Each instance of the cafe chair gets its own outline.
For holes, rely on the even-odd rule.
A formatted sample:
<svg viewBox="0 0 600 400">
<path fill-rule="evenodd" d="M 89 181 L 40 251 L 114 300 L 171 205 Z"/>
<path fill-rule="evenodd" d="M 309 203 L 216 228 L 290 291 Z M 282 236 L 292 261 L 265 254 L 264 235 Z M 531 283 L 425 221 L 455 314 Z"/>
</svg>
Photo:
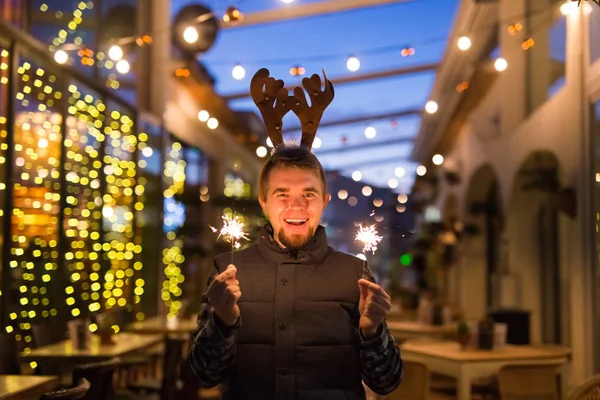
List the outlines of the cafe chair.
<svg viewBox="0 0 600 400">
<path fill-rule="evenodd" d="M 90 388 L 90 382 L 85 379 L 83 379 L 80 384 L 72 388 L 48 392 L 41 396 L 40 400 L 80 400 L 84 399 L 86 395 Z"/>
<path fill-rule="evenodd" d="M 578 386 L 573 389 L 567 396 L 567 400 L 600 400 L 600 373 L 590 378 Z"/>
<path fill-rule="evenodd" d="M 426 400 L 429 398 L 430 382 L 430 373 L 426 365 L 420 362 L 408 361 L 404 361 L 403 365 L 404 367 L 402 382 L 400 384 L 396 389 L 385 398 L 385 400 Z"/>
<path fill-rule="evenodd" d="M 498 389 L 502 400 L 558 400 L 560 397 L 559 387 L 557 379 L 557 365 L 507 365 L 498 372 Z"/>
<path fill-rule="evenodd" d="M 90 384 L 90 388 L 83 399 L 87 400 L 103 400 L 111 398 L 114 390 L 113 387 L 113 378 L 114 374 L 121 362 L 120 358 L 115 357 L 109 360 L 84 364 L 76 365 L 72 375 L 73 382 L 79 382 L 86 379 Z"/>
</svg>

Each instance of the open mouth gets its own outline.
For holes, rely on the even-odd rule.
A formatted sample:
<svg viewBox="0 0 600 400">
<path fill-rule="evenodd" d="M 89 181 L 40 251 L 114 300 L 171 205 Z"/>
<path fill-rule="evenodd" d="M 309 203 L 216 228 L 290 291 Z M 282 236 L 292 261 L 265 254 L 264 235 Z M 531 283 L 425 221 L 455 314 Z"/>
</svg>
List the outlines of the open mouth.
<svg viewBox="0 0 600 400">
<path fill-rule="evenodd" d="M 287 224 L 297 226 L 301 226 L 307 223 L 308 219 L 286 219 L 284 220 Z"/>
</svg>

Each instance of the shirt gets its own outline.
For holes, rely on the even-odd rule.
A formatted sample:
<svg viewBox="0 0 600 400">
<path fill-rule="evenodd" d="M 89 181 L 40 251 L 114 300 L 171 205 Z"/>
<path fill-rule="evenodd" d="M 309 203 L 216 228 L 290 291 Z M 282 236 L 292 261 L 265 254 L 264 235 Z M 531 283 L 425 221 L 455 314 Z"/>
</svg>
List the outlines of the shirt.
<svg viewBox="0 0 600 400">
<path fill-rule="evenodd" d="M 232 366 L 235 360 L 236 337 L 235 333 L 242 323 L 241 315 L 232 327 L 225 326 L 215 314 L 213 309 L 208 304 L 207 297 L 202 295 L 202 307 L 198 317 L 198 330 L 194 335 L 189 349 L 192 356 L 188 358 L 189 367 L 202 387 L 209 388 L 216 386 L 222 382 L 227 373 L 227 369 Z M 370 389 L 379 394 L 387 394 L 393 391 L 398 385 L 402 378 L 403 364 L 398 347 L 386 324 L 385 320 L 372 338 L 365 339 L 357 325 L 359 343 L 360 359 L 362 368 L 361 373 L 363 381 Z M 366 261 L 363 265 L 363 278 L 376 283 Z M 217 271 L 208 279 L 207 288 L 209 287 Z M 228 388 L 222 388 L 224 399 Z"/>
</svg>

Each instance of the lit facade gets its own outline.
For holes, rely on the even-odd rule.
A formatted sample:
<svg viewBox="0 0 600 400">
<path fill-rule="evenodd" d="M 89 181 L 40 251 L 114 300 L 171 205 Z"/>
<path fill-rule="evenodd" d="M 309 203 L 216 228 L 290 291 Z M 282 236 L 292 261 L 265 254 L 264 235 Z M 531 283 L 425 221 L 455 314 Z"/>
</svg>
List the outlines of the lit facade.
<svg viewBox="0 0 600 400">
<path fill-rule="evenodd" d="M 422 129 L 416 141 L 414 158 L 428 167 L 428 172 L 415 186 L 412 196 L 415 204 L 440 211 L 439 223 L 448 227 L 458 221 L 460 237 L 456 245 L 456 260 L 449 268 L 449 278 L 445 286 L 448 299 L 469 318 L 480 319 L 494 308 L 516 308 L 531 312 L 531 342 L 564 344 L 572 348 L 572 386 L 592 374 L 600 372 L 600 272 L 598 232 L 600 210 L 598 194 L 598 140 L 600 133 L 600 8 L 591 2 L 570 2 L 566 5 L 516 0 L 504 0 L 497 2 L 461 2 L 442 66 L 430 97 L 440 105 L 437 113 L 424 117 Z M 456 45 L 459 37 L 469 35 L 473 43 L 469 50 L 461 51 Z M 443 164 L 436 166 L 431 160 L 436 153 L 444 156 Z M 460 82 L 468 82 L 468 90 L 459 90 Z M 497 23 L 499 30 L 489 29 Z M 448 179 L 449 173 L 459 180 Z"/>
<path fill-rule="evenodd" d="M 14 333 L 26 353 L 31 346 L 31 324 L 44 323 L 61 324 L 72 318 L 89 317 L 103 311 L 120 308 L 139 320 L 162 313 L 179 314 L 186 307 L 186 289 L 194 297 L 211 270 L 215 237 L 209 227 L 224 208 L 214 200 L 225 196 L 227 171 L 234 171 L 253 187 L 242 185 L 243 194 L 252 195 L 261 160 L 234 140 L 226 118 L 217 123 L 199 120 L 200 105 L 175 72 L 177 64 L 161 62 L 171 53 L 170 30 L 156 28 L 170 25 L 169 1 L 144 2 L 133 30 L 112 34 L 135 35 L 129 59 L 130 70 L 115 71 L 116 63 L 107 67 L 108 53 L 94 28 L 111 10 L 92 11 L 95 2 L 81 2 L 73 8 L 73 2 L 9 2 L 5 4 L 0 30 L 0 224 L 2 247 L 0 267 L 0 316 L 2 329 Z M 70 43 L 80 46 L 64 64 L 56 58 L 56 51 Z"/>
</svg>

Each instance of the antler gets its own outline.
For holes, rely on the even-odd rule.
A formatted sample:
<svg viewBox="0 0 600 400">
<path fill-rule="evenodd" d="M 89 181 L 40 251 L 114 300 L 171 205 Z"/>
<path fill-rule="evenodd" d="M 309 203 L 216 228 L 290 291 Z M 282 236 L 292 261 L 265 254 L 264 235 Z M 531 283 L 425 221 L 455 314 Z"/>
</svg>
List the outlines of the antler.
<svg viewBox="0 0 600 400">
<path fill-rule="evenodd" d="M 289 97 L 288 91 L 284 87 L 284 82 L 270 77 L 270 73 L 268 69 L 262 67 L 253 77 L 251 81 L 250 88 L 251 96 L 261 113 L 268 134 L 274 147 L 283 143 L 282 126 L 282 118 L 290 111 L 293 101 L 288 101 Z"/>
<path fill-rule="evenodd" d="M 302 83 L 310 98 L 311 102 L 311 106 L 308 105 L 304 92 L 299 86 L 294 89 L 294 97 L 290 96 L 292 110 L 298 117 L 301 123 L 302 129 L 302 135 L 301 144 L 310 149 L 314 140 L 321 119 L 324 111 L 334 98 L 334 90 L 333 85 L 326 77 L 324 69 L 323 72 L 325 87 L 323 91 L 321 88 L 321 80 L 318 74 L 314 74 L 309 78 L 303 78 Z"/>
</svg>

